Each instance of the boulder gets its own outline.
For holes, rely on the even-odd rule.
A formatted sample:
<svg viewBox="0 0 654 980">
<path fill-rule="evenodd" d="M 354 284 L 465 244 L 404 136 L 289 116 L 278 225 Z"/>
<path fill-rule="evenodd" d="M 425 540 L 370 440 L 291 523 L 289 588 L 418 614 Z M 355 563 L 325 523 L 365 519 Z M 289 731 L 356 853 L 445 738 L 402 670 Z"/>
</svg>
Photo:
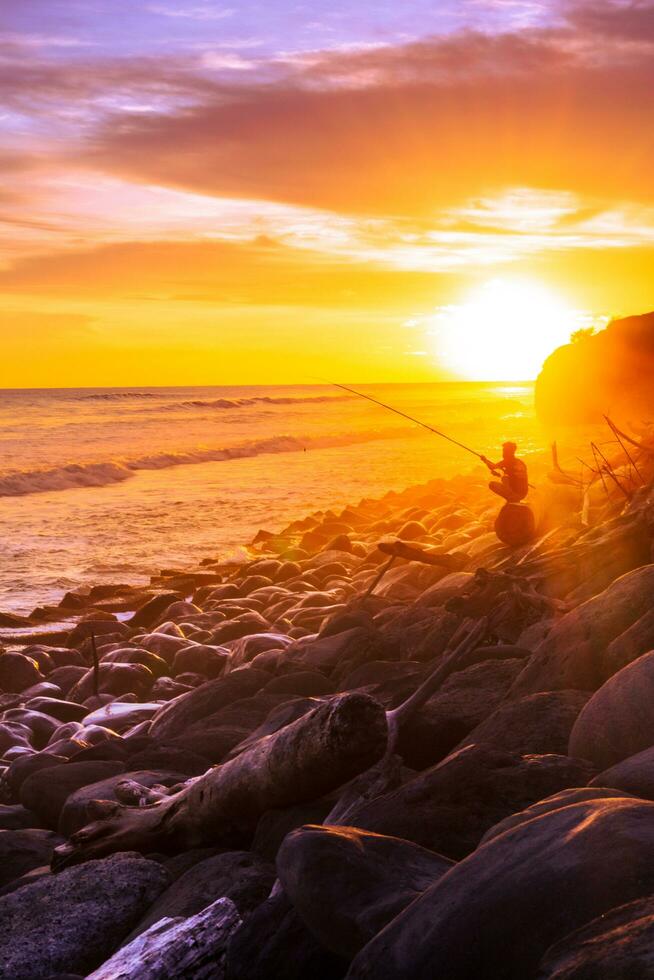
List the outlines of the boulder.
<svg viewBox="0 0 654 980">
<path fill-rule="evenodd" d="M 649 859 L 654 843 L 654 803 L 616 798 L 583 802 L 559 809 L 515 827 L 479 848 L 401 913 L 356 956 L 347 975 L 348 980 L 398 980 L 407 976 L 415 980 L 432 980 L 436 963 L 439 975 L 450 980 L 526 980 L 533 977 L 542 956 L 553 943 L 619 904 L 650 894 L 654 888 L 654 867 Z"/>
<path fill-rule="evenodd" d="M 406 839 L 455 860 L 461 859 L 475 849 L 485 832 L 503 818 L 565 788 L 585 785 L 595 772 L 590 765 L 580 760 L 557 755 L 522 756 L 482 745 L 471 745 L 457 751 L 435 766 L 421 773 L 391 792 L 356 807 L 348 818 L 352 825 L 379 833 Z"/>
<path fill-rule="evenodd" d="M 27 777 L 22 784 L 19 795 L 21 804 L 36 813 L 44 825 L 53 829 L 57 828 L 61 811 L 69 795 L 82 787 L 124 772 L 125 765 L 118 761 L 88 761 L 84 762 L 72 762 L 48 768 L 43 768 Z"/>
<path fill-rule="evenodd" d="M 451 675 L 425 705 L 402 726 L 397 745 L 397 750 L 409 768 L 424 769 L 442 760 L 468 733 L 472 731 L 497 708 L 522 667 L 522 661 L 515 660 L 491 660 L 468 667 Z M 515 747 L 517 751 L 532 751 Z"/>
<path fill-rule="evenodd" d="M 36 828 L 40 826 L 38 818 L 33 812 L 26 809 L 19 804 L 10 805 L 4 804 L 0 804 L 0 831 L 9 830 L 18 830 Z"/>
<path fill-rule="evenodd" d="M 654 563 L 626 573 L 617 579 L 602 592 L 578 606 L 558 620 L 536 650 L 513 686 L 511 696 L 516 698 L 536 692 L 569 689 L 593 691 L 602 685 L 611 674 L 613 658 L 606 654 L 610 644 L 649 611 L 654 590 Z"/>
<path fill-rule="evenodd" d="M 260 905 L 234 935 L 229 945 L 226 959 L 225 980 L 322 980 L 342 980 L 347 969 L 347 961 L 326 951 L 305 926 L 286 896 L 281 892 Z"/>
<path fill-rule="evenodd" d="M 171 670 L 171 675 L 175 677 L 186 672 L 197 672 L 210 679 L 217 678 L 222 674 L 226 664 L 229 660 L 229 654 L 226 650 L 214 646 L 202 645 L 196 645 L 180 649 L 175 653 Z"/>
<path fill-rule="evenodd" d="M 124 942 L 130 942 L 163 917 L 193 916 L 221 897 L 227 897 L 234 903 L 242 919 L 268 898 L 276 877 L 274 866 L 265 862 L 249 851 L 228 852 L 210 857 L 193 865 L 164 891 L 139 922 Z"/>
<path fill-rule="evenodd" d="M 91 725 L 104 726 L 117 733 L 121 733 L 138 724 L 153 717 L 162 705 L 157 702 L 146 702 L 130 703 L 115 701 L 87 714 L 84 720 L 84 729 Z"/>
<path fill-rule="evenodd" d="M 143 627 L 147 629 L 151 628 L 160 618 L 163 613 L 174 602 L 182 600 L 183 596 L 178 593 L 169 592 L 160 594 L 149 599 L 138 608 L 128 622 L 130 627 Z"/>
<path fill-rule="evenodd" d="M 549 949 L 541 961 L 537 980 L 648 980 L 654 976 L 654 897 L 648 896 L 610 910 L 581 928 L 572 932 Z"/>
<path fill-rule="evenodd" d="M 536 518 L 533 511 L 529 505 L 517 503 L 507 503 L 502 507 L 497 516 L 494 527 L 495 533 L 501 542 L 512 547 L 518 547 L 526 544 L 534 538 L 536 533 Z"/>
<path fill-rule="evenodd" d="M 4 976 L 13 980 L 38 980 L 72 972 L 84 977 L 106 960 L 133 926 L 168 885 L 170 877 L 161 865 L 137 855 L 123 853 L 68 869 L 55 876 L 47 876 L 0 898 L 0 957 Z"/>
<path fill-rule="evenodd" d="M 39 669 L 37 661 L 20 653 L 12 652 L 0 653 L 0 692 L 19 693 L 31 686 L 41 682 L 44 678 Z"/>
<path fill-rule="evenodd" d="M 0 830 L 0 887 L 3 887 L 33 869 L 45 865 L 49 865 L 54 848 L 62 842 L 62 838 L 48 830 L 34 829 Z"/>
<path fill-rule="evenodd" d="M 132 692 L 138 696 L 146 695 L 151 689 L 154 679 L 152 672 L 142 664 L 102 663 L 99 666 L 99 693 L 118 696 Z M 68 695 L 70 700 L 82 703 L 94 693 L 94 671 L 89 668 L 71 689 Z"/>
<path fill-rule="evenodd" d="M 156 654 L 144 649 L 136 648 L 120 648 L 104 654 L 101 658 L 101 663 L 115 663 L 140 664 L 148 668 L 156 679 L 168 675 L 170 669 L 166 661 Z"/>
<path fill-rule="evenodd" d="M 627 794 L 654 801 L 654 745 L 623 760 L 603 771 L 591 781 L 590 786 L 610 786 Z"/>
<path fill-rule="evenodd" d="M 64 723 L 70 721 L 80 721 L 87 715 L 87 710 L 84 706 L 77 703 L 48 697 L 38 697 L 27 702 L 25 706 L 30 709 L 42 712 Z"/>
<path fill-rule="evenodd" d="M 569 753 L 590 760 L 596 768 L 602 770 L 638 753 L 654 744 L 654 650 L 625 667 L 607 681 L 590 699 L 580 713 L 572 729 L 569 742 Z"/>
<path fill-rule="evenodd" d="M 284 808 L 272 809 L 266 811 L 258 821 L 251 849 L 265 859 L 274 862 L 280 847 L 286 837 L 290 832 L 308 824 L 321 824 L 326 818 L 336 801 L 333 794 L 326 798 Z"/>
<path fill-rule="evenodd" d="M 306 826 L 289 834 L 284 841 L 277 857 L 277 871 L 284 890 L 298 913 L 311 932 L 325 948 L 346 959 L 350 959 L 398 914 L 454 866 L 450 860 L 404 840 L 368 833 L 353 827 Z"/>
<path fill-rule="evenodd" d="M 556 691 L 530 695 L 515 701 L 502 704 L 461 742 L 459 747 L 475 743 L 493 746 L 506 751 L 524 754 L 567 754 L 570 733 L 577 717 L 589 698 L 589 693 L 578 691 Z"/>
<path fill-rule="evenodd" d="M 630 795 L 611 788 L 588 786 L 589 787 L 573 788 L 567 789 L 538 801 L 530 806 L 506 817 L 487 831 L 480 842 L 480 846 L 497 837 L 506 831 L 548 813 L 571 805 L 589 800 L 623 798 Z"/>
<path fill-rule="evenodd" d="M 231 673 L 225 677 L 210 681 L 162 706 L 151 722 L 150 734 L 163 741 L 186 734 L 188 727 L 236 700 L 252 695 L 271 680 L 271 675 L 266 672 L 250 668 Z"/>
<path fill-rule="evenodd" d="M 23 782 L 32 774 L 40 770 L 60 765 L 66 762 L 66 757 L 52 754 L 48 752 L 40 752 L 16 760 L 12 762 L 4 776 L 12 799 L 17 801 Z"/>
<path fill-rule="evenodd" d="M 187 778 L 201 775 L 209 769 L 210 763 L 206 758 L 197 753 L 163 744 L 145 748 L 128 756 L 128 767 L 133 770 L 156 769 L 172 772 L 183 773 Z"/>
</svg>

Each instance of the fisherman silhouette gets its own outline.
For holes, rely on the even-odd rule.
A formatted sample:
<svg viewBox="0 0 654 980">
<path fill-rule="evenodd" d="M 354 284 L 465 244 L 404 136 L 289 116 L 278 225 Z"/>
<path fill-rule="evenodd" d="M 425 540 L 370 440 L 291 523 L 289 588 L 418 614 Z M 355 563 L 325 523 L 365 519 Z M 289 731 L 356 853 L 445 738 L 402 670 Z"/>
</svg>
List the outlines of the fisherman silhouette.
<svg viewBox="0 0 654 980">
<path fill-rule="evenodd" d="M 490 490 L 510 503 L 517 503 L 527 496 L 529 487 L 526 463 L 516 457 L 516 444 L 512 442 L 505 442 L 502 448 L 503 452 L 502 459 L 495 464 L 482 455 L 481 459 L 495 476 L 500 476 L 499 471 L 503 471 L 500 482 L 492 481 L 488 484 Z"/>
</svg>

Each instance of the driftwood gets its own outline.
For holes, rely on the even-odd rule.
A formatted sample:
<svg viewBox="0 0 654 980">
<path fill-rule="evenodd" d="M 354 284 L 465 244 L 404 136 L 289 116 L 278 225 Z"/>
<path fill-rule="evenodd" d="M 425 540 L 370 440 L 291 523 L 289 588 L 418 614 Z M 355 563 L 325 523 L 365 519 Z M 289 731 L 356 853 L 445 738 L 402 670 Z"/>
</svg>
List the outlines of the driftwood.
<svg viewBox="0 0 654 980">
<path fill-rule="evenodd" d="M 451 570 L 460 570 L 467 561 L 465 556 L 425 549 L 398 539 L 391 541 L 383 541 L 378 544 L 378 549 L 383 553 L 391 556 L 434 566 L 439 566 Z"/>
<path fill-rule="evenodd" d="M 467 621 L 462 623 L 436 667 L 417 689 L 398 707 L 385 713 L 388 727 L 388 742 L 385 756 L 366 772 L 354 779 L 346 789 L 323 822 L 326 825 L 347 825 L 353 813 L 364 803 L 388 792 L 401 784 L 402 759 L 394 751 L 401 728 L 429 699 L 453 672 L 464 666 L 468 654 L 482 643 L 488 627 L 488 621 L 484 619 L 478 622 Z"/>
<path fill-rule="evenodd" d="M 73 835 L 69 842 L 56 849 L 53 858 L 53 870 L 120 851 L 158 852 L 169 853 L 210 845 L 232 848 L 247 846 L 261 814 L 270 808 L 280 808 L 317 798 L 343 785 L 371 766 L 385 754 L 387 743 L 387 727 L 385 713 L 381 705 L 366 694 L 352 693 L 332 698 L 271 736 L 263 738 L 250 749 L 228 762 L 187 783 L 182 791 L 152 805 L 130 808 L 108 801 L 98 801 L 91 811 L 100 817 Z"/>
<path fill-rule="evenodd" d="M 220 898 L 192 917 L 164 917 L 121 949 L 89 976 L 87 980 L 130 980 L 137 977 L 141 980 L 169 980 L 173 977 L 197 980 L 213 980 L 222 975 L 221 968 L 224 961 L 229 940 L 242 923 L 235 906 L 229 898 Z"/>
</svg>

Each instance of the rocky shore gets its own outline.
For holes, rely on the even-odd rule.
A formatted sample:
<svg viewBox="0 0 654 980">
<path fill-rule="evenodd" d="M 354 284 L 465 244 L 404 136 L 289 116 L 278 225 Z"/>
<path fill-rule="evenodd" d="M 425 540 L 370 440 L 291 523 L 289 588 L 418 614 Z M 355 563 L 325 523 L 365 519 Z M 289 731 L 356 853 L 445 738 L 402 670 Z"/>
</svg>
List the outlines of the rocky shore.
<svg viewBox="0 0 654 980">
<path fill-rule="evenodd" d="M 278 534 L 262 530 L 240 562 L 204 557 L 196 568 L 161 570 L 147 588 L 114 584 L 68 593 L 57 608 L 42 608 L 26 619 L 0 614 L 0 976 L 3 980 L 165 978 L 232 980 L 432 980 L 574 980 L 654 978 L 654 437 L 645 436 L 587 488 L 556 471 L 537 475 L 536 532 L 524 545 L 505 545 L 496 534 L 497 512 L 481 471 L 300 519 Z"/>
</svg>

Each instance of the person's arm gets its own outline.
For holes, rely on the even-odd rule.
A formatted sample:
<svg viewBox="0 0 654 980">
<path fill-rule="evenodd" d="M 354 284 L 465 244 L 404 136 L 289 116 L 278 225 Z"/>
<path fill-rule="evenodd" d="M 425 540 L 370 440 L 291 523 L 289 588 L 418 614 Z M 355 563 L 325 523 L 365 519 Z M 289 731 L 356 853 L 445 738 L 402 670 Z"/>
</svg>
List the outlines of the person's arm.
<svg viewBox="0 0 654 980">
<path fill-rule="evenodd" d="M 498 463 L 494 463 L 484 456 L 481 456 L 482 459 L 492 473 L 498 470 L 504 469 L 504 461 L 500 460 Z"/>
</svg>

